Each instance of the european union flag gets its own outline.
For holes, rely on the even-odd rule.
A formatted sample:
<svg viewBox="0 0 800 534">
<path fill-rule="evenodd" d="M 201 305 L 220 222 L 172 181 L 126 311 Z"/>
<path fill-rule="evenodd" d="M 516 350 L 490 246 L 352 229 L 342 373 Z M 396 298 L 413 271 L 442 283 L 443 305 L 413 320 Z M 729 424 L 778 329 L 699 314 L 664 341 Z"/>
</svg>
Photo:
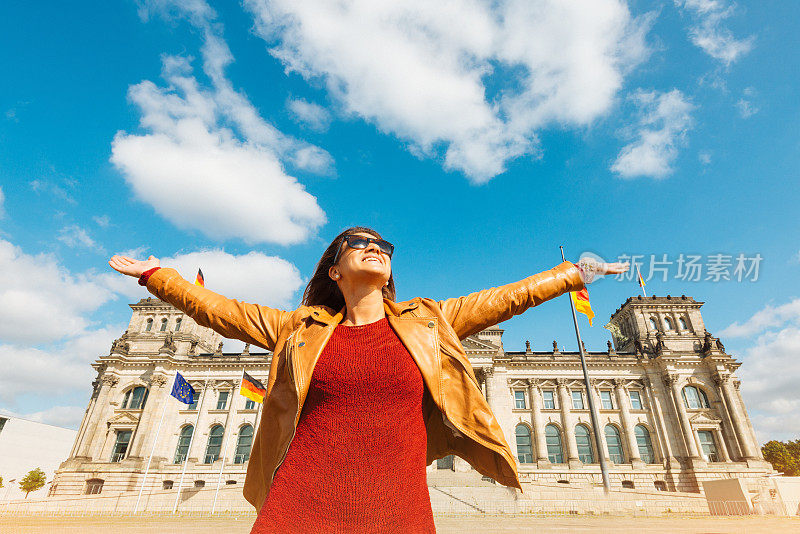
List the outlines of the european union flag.
<svg viewBox="0 0 800 534">
<path fill-rule="evenodd" d="M 193 402 L 195 392 L 191 385 L 184 379 L 180 373 L 176 373 L 175 381 L 171 393 L 171 395 L 183 403 L 191 405 Z"/>
</svg>

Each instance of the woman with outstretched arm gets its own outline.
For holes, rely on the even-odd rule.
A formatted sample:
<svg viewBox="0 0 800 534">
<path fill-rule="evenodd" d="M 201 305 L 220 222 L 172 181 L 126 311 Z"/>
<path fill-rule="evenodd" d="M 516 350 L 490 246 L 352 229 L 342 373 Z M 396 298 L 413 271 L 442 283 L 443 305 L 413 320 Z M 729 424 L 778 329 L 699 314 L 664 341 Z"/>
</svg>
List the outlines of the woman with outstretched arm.
<svg viewBox="0 0 800 534">
<path fill-rule="evenodd" d="M 396 303 L 391 263 L 394 247 L 371 228 L 351 227 L 339 234 L 325 250 L 306 288 L 300 308 L 286 311 L 230 299 L 183 279 L 174 269 L 163 267 L 155 256 L 141 262 L 124 256 L 113 256 L 108 264 L 121 273 L 135 277 L 154 295 L 224 336 L 257 345 L 273 353 L 262 416 L 247 469 L 243 495 L 259 512 L 251 533 L 326 532 L 435 533 L 425 466 L 452 453 L 467 460 L 477 471 L 505 485 L 521 489 L 514 457 L 484 396 L 459 340 L 565 293 L 580 290 L 597 275 L 624 273 L 629 264 L 601 263 L 586 257 L 576 264 L 565 261 L 551 269 L 510 284 L 440 301 L 420 297 Z"/>
</svg>

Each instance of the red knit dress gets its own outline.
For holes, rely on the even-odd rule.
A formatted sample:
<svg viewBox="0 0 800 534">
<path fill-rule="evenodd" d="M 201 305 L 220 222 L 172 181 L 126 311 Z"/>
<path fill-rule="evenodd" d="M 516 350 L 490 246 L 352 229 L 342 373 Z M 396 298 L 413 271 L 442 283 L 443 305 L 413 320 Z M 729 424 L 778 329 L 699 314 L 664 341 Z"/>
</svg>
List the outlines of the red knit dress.
<svg viewBox="0 0 800 534">
<path fill-rule="evenodd" d="M 356 326 L 337 326 L 317 362 L 296 431 L 284 461 L 278 469 L 267 497 L 250 533 L 429 533 L 435 531 L 426 477 L 426 456 L 427 436 L 423 416 L 424 381 L 415 362 L 385 318 L 373 323 Z"/>
</svg>

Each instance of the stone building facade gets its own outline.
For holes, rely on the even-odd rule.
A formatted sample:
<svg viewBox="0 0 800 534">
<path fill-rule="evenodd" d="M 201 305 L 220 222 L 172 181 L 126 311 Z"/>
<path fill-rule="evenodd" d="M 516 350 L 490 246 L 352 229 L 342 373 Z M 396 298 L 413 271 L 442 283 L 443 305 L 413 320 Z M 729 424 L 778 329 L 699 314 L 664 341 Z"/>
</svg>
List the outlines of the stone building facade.
<svg viewBox="0 0 800 534">
<path fill-rule="evenodd" d="M 589 391 L 599 415 L 601 451 L 595 443 L 578 352 L 561 352 L 555 340 L 551 351 L 512 351 L 505 351 L 499 326 L 487 329 L 462 341 L 486 397 L 517 457 L 522 484 L 544 481 L 576 485 L 600 485 L 599 454 L 607 459 L 613 487 L 699 492 L 703 480 L 738 477 L 759 478 L 774 472 L 763 458 L 740 393 L 736 370 L 740 365 L 705 328 L 700 310 L 703 303 L 686 296 L 646 297 L 631 297 L 612 315 L 608 327 L 614 334 L 605 351 L 585 351 L 591 381 Z M 242 484 L 260 406 L 249 403 L 237 390 L 243 369 L 266 384 L 271 356 L 267 353 L 222 353 L 222 338 L 160 300 L 149 297 L 131 306 L 133 312 L 128 330 L 113 344 L 109 355 L 96 360 L 94 390 L 69 458 L 61 465 L 50 491 L 53 496 L 138 490 L 150 451 L 154 452 L 146 489 L 168 489 L 178 485 L 184 456 L 188 458 L 184 487 Z M 177 370 L 202 394 L 197 406 L 182 405 L 169 394 Z M 427 470 L 471 471 L 470 465 L 461 458 L 447 457 L 434 462 Z"/>
</svg>

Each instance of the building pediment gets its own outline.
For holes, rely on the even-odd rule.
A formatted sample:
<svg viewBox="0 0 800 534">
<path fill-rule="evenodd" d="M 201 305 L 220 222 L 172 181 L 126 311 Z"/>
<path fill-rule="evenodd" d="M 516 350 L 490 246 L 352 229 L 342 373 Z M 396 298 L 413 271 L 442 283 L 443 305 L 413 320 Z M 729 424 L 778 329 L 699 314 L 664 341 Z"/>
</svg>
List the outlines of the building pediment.
<svg viewBox="0 0 800 534">
<path fill-rule="evenodd" d="M 690 423 L 697 425 L 707 424 L 716 425 L 721 423 L 721 420 L 712 413 L 710 412 L 700 412 L 695 414 L 690 417 Z"/>
<path fill-rule="evenodd" d="M 466 350 L 487 350 L 496 351 L 498 348 L 498 346 L 483 340 L 481 340 L 474 336 L 470 336 L 461 341 L 462 346 Z"/>
<path fill-rule="evenodd" d="M 137 424 L 139 420 L 139 415 L 127 411 L 123 411 L 114 415 L 108 422 L 109 425 L 117 425 L 122 426 L 126 425 Z"/>
</svg>

